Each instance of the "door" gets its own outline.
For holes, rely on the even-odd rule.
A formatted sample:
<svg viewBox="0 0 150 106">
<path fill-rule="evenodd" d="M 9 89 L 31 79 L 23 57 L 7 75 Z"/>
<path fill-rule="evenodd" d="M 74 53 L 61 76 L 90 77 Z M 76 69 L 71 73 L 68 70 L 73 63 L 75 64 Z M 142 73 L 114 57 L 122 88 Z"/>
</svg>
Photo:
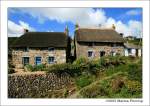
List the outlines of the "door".
<svg viewBox="0 0 150 106">
<path fill-rule="evenodd" d="M 41 64 L 41 57 L 36 57 L 35 62 L 36 66 L 37 65 Z"/>
</svg>

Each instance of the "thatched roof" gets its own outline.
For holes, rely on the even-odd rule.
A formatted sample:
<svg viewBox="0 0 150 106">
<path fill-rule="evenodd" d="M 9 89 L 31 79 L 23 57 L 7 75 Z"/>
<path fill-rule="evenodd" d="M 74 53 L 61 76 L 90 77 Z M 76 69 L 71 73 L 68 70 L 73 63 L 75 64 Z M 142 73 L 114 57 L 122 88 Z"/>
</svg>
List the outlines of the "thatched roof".
<svg viewBox="0 0 150 106">
<path fill-rule="evenodd" d="M 92 29 L 86 28 L 80 28 L 76 30 L 76 34 L 75 36 L 77 41 L 82 42 L 121 42 L 119 43 L 123 42 L 124 42 L 124 41 L 121 35 L 118 33 L 113 29 L 105 29 L 95 28 L 97 29 L 91 28 Z"/>
<path fill-rule="evenodd" d="M 61 32 L 26 32 L 25 34 L 18 38 L 16 42 L 14 43 L 13 44 L 11 47 L 67 47 L 67 37 L 65 33 Z"/>
</svg>

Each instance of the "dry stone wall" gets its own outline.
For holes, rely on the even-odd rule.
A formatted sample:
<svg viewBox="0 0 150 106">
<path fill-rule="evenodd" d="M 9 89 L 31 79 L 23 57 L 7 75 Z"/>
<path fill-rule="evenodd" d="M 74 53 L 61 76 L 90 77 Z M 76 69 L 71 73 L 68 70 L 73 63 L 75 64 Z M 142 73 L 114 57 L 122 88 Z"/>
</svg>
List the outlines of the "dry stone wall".
<svg viewBox="0 0 150 106">
<path fill-rule="evenodd" d="M 70 76 L 66 74 L 64 74 L 60 76 L 58 76 L 53 73 L 42 73 L 34 72 L 32 73 L 27 73 L 29 74 L 24 73 L 20 74 L 9 74 L 8 77 L 8 97 L 11 98 L 27 98 L 48 97 L 50 96 L 50 92 L 54 91 L 55 90 L 59 90 L 63 88 L 67 87 L 67 85 L 69 85 L 73 83 L 73 82 Z"/>
</svg>

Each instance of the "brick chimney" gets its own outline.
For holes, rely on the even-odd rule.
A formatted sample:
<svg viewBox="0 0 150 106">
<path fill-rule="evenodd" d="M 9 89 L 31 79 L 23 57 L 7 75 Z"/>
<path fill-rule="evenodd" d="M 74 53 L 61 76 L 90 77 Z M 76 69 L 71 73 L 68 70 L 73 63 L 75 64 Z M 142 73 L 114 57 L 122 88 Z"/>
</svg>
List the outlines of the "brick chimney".
<svg viewBox="0 0 150 106">
<path fill-rule="evenodd" d="M 65 29 L 65 33 L 68 37 L 69 33 L 69 30 L 67 25 L 66 25 Z"/>
</svg>

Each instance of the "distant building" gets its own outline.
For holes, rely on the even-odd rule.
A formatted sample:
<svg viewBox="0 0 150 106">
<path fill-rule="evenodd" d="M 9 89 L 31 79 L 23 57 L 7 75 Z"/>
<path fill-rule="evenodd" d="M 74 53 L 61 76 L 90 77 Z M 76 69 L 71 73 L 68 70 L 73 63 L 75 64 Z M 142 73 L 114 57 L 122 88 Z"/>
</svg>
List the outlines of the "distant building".
<svg viewBox="0 0 150 106">
<path fill-rule="evenodd" d="M 124 44 L 125 48 L 125 56 L 137 56 L 141 57 L 142 55 L 142 47 L 137 45 L 126 43 Z"/>
<path fill-rule="evenodd" d="M 133 36 L 128 36 L 124 38 L 127 40 L 135 40 L 135 37 Z"/>
</svg>

